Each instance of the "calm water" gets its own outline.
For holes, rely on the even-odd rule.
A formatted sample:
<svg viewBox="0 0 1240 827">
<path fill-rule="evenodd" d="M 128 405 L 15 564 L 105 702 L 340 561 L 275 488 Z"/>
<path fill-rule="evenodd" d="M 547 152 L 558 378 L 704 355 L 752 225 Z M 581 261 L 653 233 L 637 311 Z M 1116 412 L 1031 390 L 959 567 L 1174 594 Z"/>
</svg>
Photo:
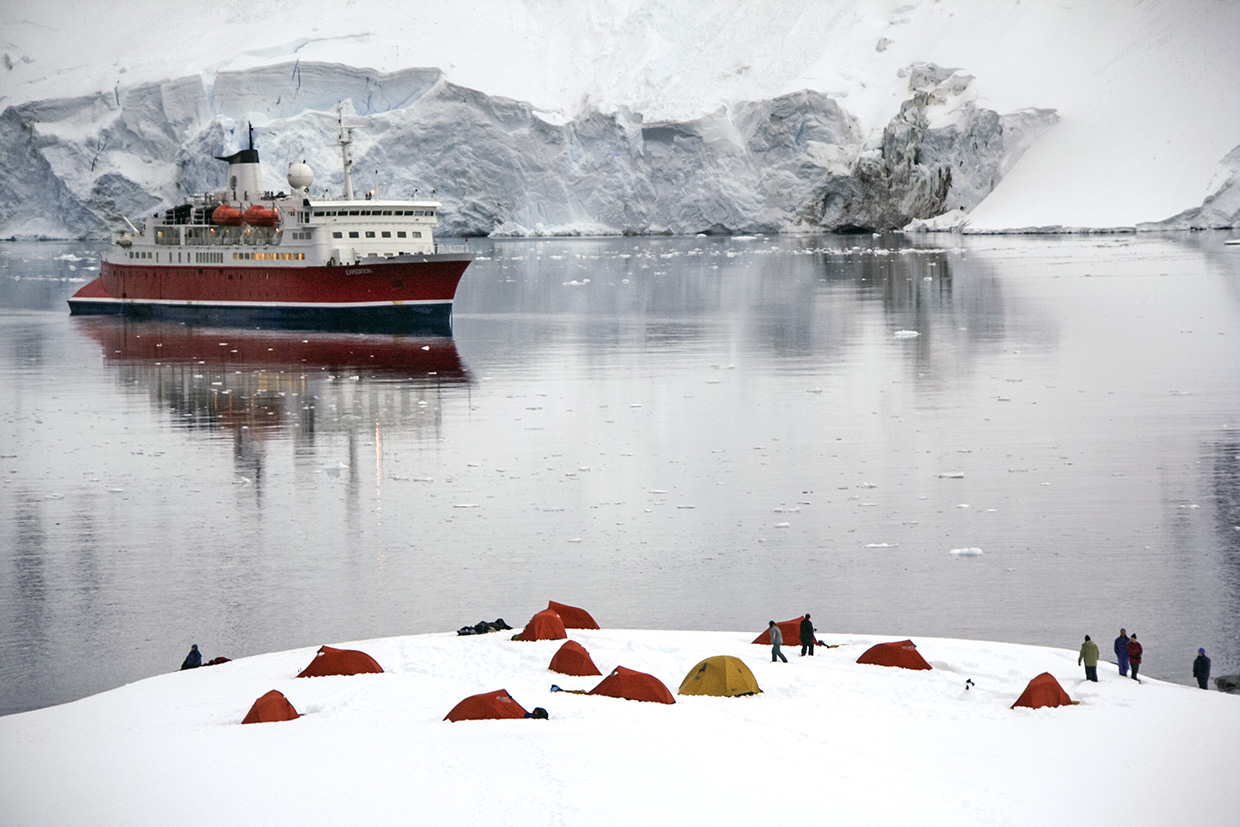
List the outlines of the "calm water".
<svg viewBox="0 0 1240 827">
<path fill-rule="evenodd" d="M 1211 652 L 1215 674 L 1240 672 L 1240 251 L 1215 234 L 1168 237 L 1000 238 L 694 238 L 473 242 L 480 255 L 460 286 L 452 339 L 195 328 L 70 317 L 63 300 L 96 272 L 99 245 L 5 243 L 0 255 L 0 714 L 54 704 L 177 668 L 190 644 L 227 657 L 391 635 L 445 631 L 499 616 L 518 628 L 550 598 L 588 608 L 604 626 L 751 630 L 811 611 L 826 638 L 833 632 L 987 638 L 1075 648 L 1087 632 L 1108 646 L 1122 624 L 1144 641 L 1147 674 L 1186 683 L 1198 645 Z"/>
</svg>

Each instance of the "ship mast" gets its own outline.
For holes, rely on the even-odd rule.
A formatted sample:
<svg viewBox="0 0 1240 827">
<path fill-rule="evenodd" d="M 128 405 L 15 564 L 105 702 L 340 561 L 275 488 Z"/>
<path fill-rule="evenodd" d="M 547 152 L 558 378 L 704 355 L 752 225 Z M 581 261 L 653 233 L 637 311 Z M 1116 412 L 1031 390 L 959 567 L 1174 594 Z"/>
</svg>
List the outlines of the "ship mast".
<svg viewBox="0 0 1240 827">
<path fill-rule="evenodd" d="M 337 105 L 339 134 L 338 140 L 342 155 L 344 189 L 343 196 L 345 200 L 354 200 L 354 194 L 351 176 L 351 167 L 353 162 L 350 156 L 350 146 L 352 142 L 352 131 L 354 127 L 346 127 L 343 122 L 343 115 L 342 106 Z"/>
</svg>

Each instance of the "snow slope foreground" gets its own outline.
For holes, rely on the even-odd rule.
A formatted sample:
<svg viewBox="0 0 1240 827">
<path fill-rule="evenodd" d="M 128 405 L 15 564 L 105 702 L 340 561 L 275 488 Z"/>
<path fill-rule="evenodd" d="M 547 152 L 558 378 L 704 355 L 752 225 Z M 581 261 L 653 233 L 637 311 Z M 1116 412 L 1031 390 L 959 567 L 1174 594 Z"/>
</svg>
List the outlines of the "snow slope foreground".
<svg viewBox="0 0 1240 827">
<path fill-rule="evenodd" d="M 286 163 L 308 153 L 323 185 L 338 186 L 327 111 L 345 99 L 365 124 L 355 169 L 370 172 L 392 193 L 435 187 L 445 202 L 448 232 L 573 233 L 892 227 L 950 212 L 976 230 L 1132 227 L 1175 217 L 1174 226 L 1220 226 L 1238 223 L 1233 163 L 1222 160 L 1240 144 L 1240 4 L 1219 0 L 1106 0 L 1048 3 L 1013 0 L 734 0 L 703 7 L 684 0 L 601 0 L 573 3 L 426 0 L 412 13 L 403 5 L 235 0 L 178 7 L 176 15 L 154 0 L 124 3 L 104 15 L 85 14 L 70 0 L 4 8 L 0 39 L 0 163 L 12 173 L 0 181 L 0 235 L 99 235 L 125 214 L 135 216 L 222 181 L 223 171 L 209 156 L 235 151 L 247 120 L 256 123 L 276 189 Z"/>
<path fill-rule="evenodd" d="M 915 640 L 934 670 L 919 672 L 854 663 L 870 644 L 903 636 L 819 635 L 837 647 L 803 659 L 790 647 L 788 664 L 769 663 L 769 648 L 748 643 L 754 632 L 573 631 L 605 672 L 619 665 L 651 673 L 673 690 L 701 658 L 722 653 L 741 657 L 755 673 L 763 694 L 736 698 L 678 696 L 673 706 L 549 691 L 553 682 L 566 689 L 591 689 L 599 678 L 572 678 L 546 669 L 560 641 L 514 642 L 502 633 L 469 637 L 439 634 L 341 644 L 373 655 L 385 673 L 295 680 L 314 654 L 314 647 L 152 678 L 73 703 L 0 718 L 0 807 L 11 825 L 313 824 L 594 825 L 646 823 L 1009 825 L 1076 823 L 1103 825 L 1230 824 L 1240 808 L 1234 777 L 1234 739 L 1240 728 L 1240 698 L 1145 679 L 1141 686 L 1100 664 L 1100 684 L 1085 683 L 1074 652 L 1030 646 L 924 638 Z M 463 697 L 502 688 L 525 708 L 545 707 L 551 719 L 448 723 L 441 719 Z M 1050 671 L 1079 705 L 1039 710 L 1009 709 L 1032 676 Z M 273 688 L 283 692 L 304 717 L 284 723 L 239 724 L 254 700 Z"/>
</svg>

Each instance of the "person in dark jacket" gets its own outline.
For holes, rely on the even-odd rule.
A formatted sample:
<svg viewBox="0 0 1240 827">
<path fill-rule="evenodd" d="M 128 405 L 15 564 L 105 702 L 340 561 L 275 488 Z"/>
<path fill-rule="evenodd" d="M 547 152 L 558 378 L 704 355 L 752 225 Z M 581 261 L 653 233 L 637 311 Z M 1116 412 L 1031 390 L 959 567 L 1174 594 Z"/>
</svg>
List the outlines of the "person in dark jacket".
<svg viewBox="0 0 1240 827">
<path fill-rule="evenodd" d="M 1204 648 L 1199 648 L 1198 655 L 1193 664 L 1193 674 L 1197 681 L 1200 688 L 1204 690 L 1208 688 L 1208 683 L 1211 665 L 1211 660 L 1206 656 Z"/>
<path fill-rule="evenodd" d="M 202 657 L 196 644 L 192 644 L 191 649 L 181 666 L 181 670 L 196 668 L 202 666 Z"/>
<path fill-rule="evenodd" d="M 806 613 L 801 621 L 800 626 L 801 656 L 809 655 L 813 657 L 815 640 L 814 637 L 814 628 L 811 622 L 809 613 Z"/>
<path fill-rule="evenodd" d="M 1134 632 L 1130 637 L 1127 647 L 1128 660 L 1131 668 L 1131 677 L 1139 683 L 1138 672 L 1139 668 L 1142 661 L 1143 649 L 1142 645 L 1137 641 L 1137 637 Z"/>
<path fill-rule="evenodd" d="M 781 647 L 783 642 L 782 633 L 775 621 L 771 620 L 769 623 L 769 635 L 772 646 L 772 662 L 776 662 L 777 658 L 787 664 L 786 658 L 781 651 Z"/>
<path fill-rule="evenodd" d="M 1078 658 L 1078 665 L 1084 664 L 1084 668 L 1087 680 L 1094 682 L 1098 682 L 1097 673 L 1097 665 L 1099 658 L 1099 651 L 1097 646 L 1091 639 L 1089 635 L 1085 635 L 1084 642 L 1082 645 Z"/>
<path fill-rule="evenodd" d="M 1121 628 L 1119 636 L 1115 639 L 1114 646 L 1114 652 L 1116 656 L 1120 676 L 1128 677 L 1129 662 L 1127 647 L 1129 640 L 1125 629 Z"/>
</svg>

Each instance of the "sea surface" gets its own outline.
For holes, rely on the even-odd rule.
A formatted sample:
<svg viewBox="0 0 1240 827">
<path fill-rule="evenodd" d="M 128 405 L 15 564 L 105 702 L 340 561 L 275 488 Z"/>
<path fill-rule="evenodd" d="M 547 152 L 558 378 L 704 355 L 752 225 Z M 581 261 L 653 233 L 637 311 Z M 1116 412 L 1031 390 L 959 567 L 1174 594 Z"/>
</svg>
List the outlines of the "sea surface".
<svg viewBox="0 0 1240 827">
<path fill-rule="evenodd" d="M 1197 647 L 1206 647 L 1217 675 L 1240 672 L 1240 249 L 1219 235 L 694 237 L 468 241 L 478 255 L 459 287 L 452 337 L 226 329 L 70 316 L 64 300 L 97 272 L 101 243 L 0 243 L 0 715 L 66 702 L 177 668 L 193 642 L 209 659 L 457 628 L 500 617 L 518 629 L 550 600 L 585 607 L 604 627 L 753 631 L 810 611 L 823 639 L 842 633 L 993 639 L 1075 649 L 1089 633 L 1106 653 L 1122 625 L 1145 644 L 1144 674 L 1188 684 Z"/>
</svg>

